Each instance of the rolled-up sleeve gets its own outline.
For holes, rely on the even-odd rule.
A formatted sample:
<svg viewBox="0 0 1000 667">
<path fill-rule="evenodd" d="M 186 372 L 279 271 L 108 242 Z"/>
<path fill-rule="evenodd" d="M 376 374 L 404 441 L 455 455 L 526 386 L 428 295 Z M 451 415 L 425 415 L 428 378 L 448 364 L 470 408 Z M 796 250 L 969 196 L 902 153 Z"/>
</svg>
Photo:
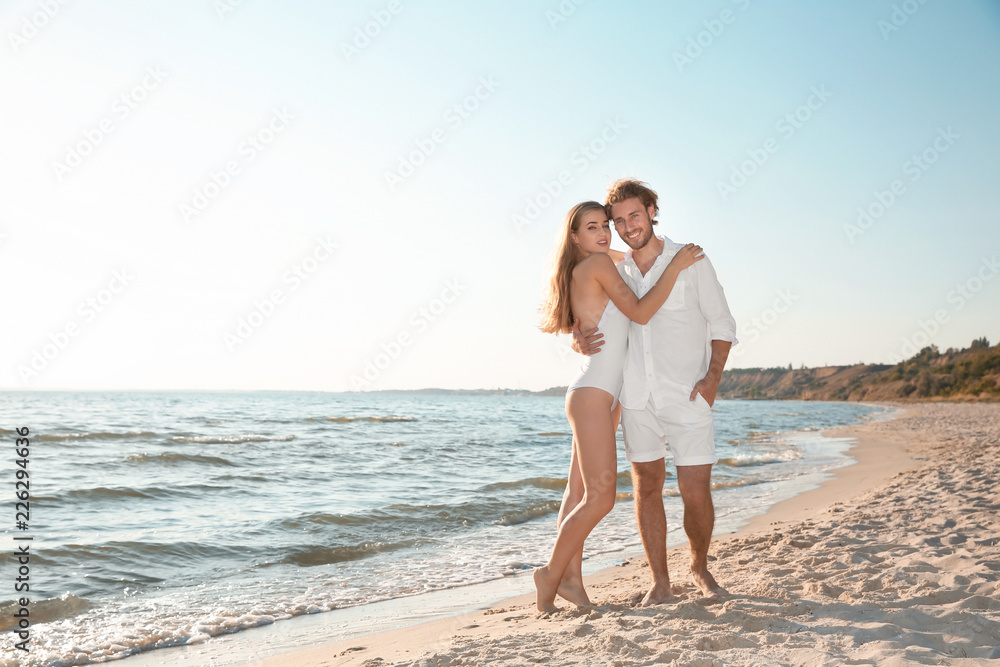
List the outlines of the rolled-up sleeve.
<svg viewBox="0 0 1000 667">
<path fill-rule="evenodd" d="M 696 285 L 701 312 L 709 324 L 710 336 L 711 340 L 722 340 L 737 344 L 736 331 L 736 322 L 730 311 L 723 288 L 710 261 L 706 256 L 704 260 L 695 263 L 691 268 L 695 273 L 697 278 Z"/>
</svg>

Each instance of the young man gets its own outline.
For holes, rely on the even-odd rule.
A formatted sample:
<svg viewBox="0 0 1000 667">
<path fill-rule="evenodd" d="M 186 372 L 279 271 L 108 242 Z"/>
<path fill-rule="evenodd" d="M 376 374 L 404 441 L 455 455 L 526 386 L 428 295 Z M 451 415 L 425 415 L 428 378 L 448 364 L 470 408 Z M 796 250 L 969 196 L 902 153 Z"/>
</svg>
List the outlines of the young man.
<svg viewBox="0 0 1000 667">
<path fill-rule="evenodd" d="M 654 582 L 641 603 L 646 606 L 672 600 L 666 553 L 666 523 L 662 495 L 665 473 L 666 446 L 671 449 L 684 508 L 684 527 L 690 543 L 692 578 L 705 596 L 718 596 L 725 593 L 708 570 L 707 557 L 714 524 L 714 512 L 710 484 L 712 466 L 716 463 L 712 409 L 729 349 L 735 341 L 735 324 L 713 266 L 707 258 L 682 271 L 667 301 L 646 325 L 630 323 L 621 397 L 623 430 L 627 458 L 631 462 L 637 523 Z M 605 206 L 619 236 L 631 249 L 617 268 L 625 280 L 640 298 L 654 285 L 675 253 L 683 246 L 652 233 L 658 211 L 656 193 L 642 182 L 623 178 L 610 186 Z M 574 330 L 574 349 L 587 355 L 600 351 L 597 329 L 580 334 L 578 326 Z"/>
</svg>

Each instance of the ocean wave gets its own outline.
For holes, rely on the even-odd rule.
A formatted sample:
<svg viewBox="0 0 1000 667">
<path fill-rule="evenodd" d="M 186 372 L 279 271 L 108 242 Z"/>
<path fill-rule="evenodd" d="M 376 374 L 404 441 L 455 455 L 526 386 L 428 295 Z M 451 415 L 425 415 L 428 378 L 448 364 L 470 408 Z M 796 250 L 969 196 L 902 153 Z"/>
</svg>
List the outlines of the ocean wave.
<svg viewBox="0 0 1000 667">
<path fill-rule="evenodd" d="M 505 491 L 511 489 L 533 488 L 542 489 L 548 489 L 561 492 L 565 490 L 568 480 L 564 477 L 529 477 L 525 479 L 521 479 L 510 482 L 494 482 L 483 487 L 482 491 Z M 620 470 L 616 477 L 616 482 L 619 488 L 632 488 L 632 473 L 628 470 Z M 674 473 L 667 469 L 666 476 L 673 477 Z"/>
<path fill-rule="evenodd" d="M 390 535 L 398 535 L 402 531 L 430 535 L 440 534 L 442 530 L 466 529 L 479 525 L 516 525 L 557 512 L 561 503 L 561 493 L 566 481 L 553 478 L 537 478 L 519 487 L 525 489 L 543 489 L 549 492 L 543 495 L 536 493 L 515 502 L 509 498 L 484 496 L 474 501 L 454 504 L 418 504 L 398 503 L 375 509 L 370 509 L 353 514 L 345 513 L 312 512 L 270 521 L 262 528 L 265 533 L 283 535 L 295 531 L 317 534 L 343 535 L 346 529 L 360 541 L 377 542 Z M 519 482 L 491 485 L 507 491 Z"/>
<path fill-rule="evenodd" d="M 156 487 L 141 489 L 129 487 L 95 487 L 84 489 L 73 489 L 60 496 L 54 496 L 49 499 L 57 501 L 64 499 L 105 500 L 114 500 L 130 498 L 153 498 L 170 496 L 169 490 Z"/>
<path fill-rule="evenodd" d="M 95 567 L 109 567 L 109 563 L 115 563 L 130 570 L 141 567 L 145 563 L 158 563 L 157 575 L 163 569 L 182 566 L 185 561 L 202 565 L 208 560 L 214 558 L 245 557 L 249 550 L 245 545 L 232 545 L 195 541 L 157 542 L 149 541 L 121 540 L 90 544 L 66 544 L 46 549 L 44 555 L 48 564 L 69 560 L 76 562 L 86 562 Z M 130 573 L 131 577 L 143 583 L 150 583 L 162 581 L 158 576 Z"/>
<path fill-rule="evenodd" d="M 376 416 L 340 417 L 324 417 L 316 418 L 314 417 L 306 418 L 305 421 L 314 421 L 338 423 L 369 422 L 387 423 L 398 422 L 410 422 L 417 421 L 417 418 L 413 416 Z"/>
<path fill-rule="evenodd" d="M 89 600 L 67 593 L 57 598 L 37 599 L 31 599 L 30 608 L 30 620 L 32 624 L 46 623 L 73 617 L 94 607 L 94 603 Z M 0 603 L 0 633 L 18 629 L 18 618 L 13 615 L 22 607 L 18 602 L 13 600 L 8 602 Z"/>
<path fill-rule="evenodd" d="M 251 611 L 235 613 L 223 609 L 188 620 L 159 618 L 150 614 L 145 618 L 147 622 L 137 626 L 121 624 L 113 616 L 110 624 L 103 618 L 85 617 L 89 624 L 100 629 L 90 631 L 77 629 L 63 635 L 68 641 L 63 645 L 33 641 L 29 655 L 13 649 L 0 651 L 0 665 L 15 667 L 22 665 L 34 667 L 53 665 L 76 665 L 108 662 L 163 648 L 199 644 L 211 638 L 273 623 L 277 620 L 289 618 L 294 614 L 276 611 L 270 615 L 255 608 Z M 82 654 L 81 644 L 89 650 L 89 654 Z M 32 622 L 35 622 L 35 607 L 32 607 Z M 311 612 L 303 609 L 294 615 Z M 49 629 L 48 634 L 62 633 Z M 324 607 L 315 611 L 327 611 Z M 5 655 L 12 655 L 9 661 Z"/>
<path fill-rule="evenodd" d="M 282 530 L 305 530 L 311 528 L 326 526 L 361 526 L 386 520 L 393 520 L 401 517 L 379 510 L 374 510 L 359 515 L 345 514 L 332 514 L 324 512 L 315 512 L 281 519 L 271 522 L 272 527 Z"/>
<path fill-rule="evenodd" d="M 733 467 L 741 467 L 763 465 L 774 463 L 779 463 L 802 459 L 802 453 L 796 450 L 789 449 L 781 452 L 746 455 L 742 455 L 735 457 L 720 459 L 718 464 Z"/>
<path fill-rule="evenodd" d="M 544 432 L 536 434 L 541 437 L 564 436 L 570 436 L 572 433 L 560 432 Z"/>
<path fill-rule="evenodd" d="M 553 490 L 562 492 L 565 488 L 567 484 L 567 479 L 561 478 L 534 477 L 515 481 L 493 483 L 483 487 L 482 491 L 492 491 L 525 488 L 540 488 Z"/>
<path fill-rule="evenodd" d="M 516 525 L 558 512 L 561 505 L 561 500 L 551 500 L 522 510 L 507 512 L 494 522 L 498 525 L 511 526 Z"/>
<path fill-rule="evenodd" d="M 275 478 L 261 475 L 224 474 L 212 477 L 213 481 L 226 481 L 235 480 L 240 482 L 240 486 L 245 487 L 250 483 L 272 483 Z"/>
<path fill-rule="evenodd" d="M 175 436 L 171 437 L 171 441 L 199 444 L 230 444 L 274 441 L 281 442 L 287 442 L 295 439 L 295 435 L 273 435 L 251 434 L 246 434 L 242 435 L 222 436 Z"/>
<path fill-rule="evenodd" d="M 717 481 L 711 483 L 711 490 L 720 490 L 732 488 L 739 488 L 759 484 L 763 481 L 757 478 L 747 477 L 748 478 L 725 479 Z"/>
<path fill-rule="evenodd" d="M 394 543 L 389 542 L 367 541 L 356 545 L 335 547 L 312 545 L 296 549 L 278 562 L 284 564 L 290 564 L 305 567 L 325 565 L 349 561 L 360 560 L 376 554 L 405 548 L 415 545 L 415 539 L 402 542 Z"/>
<path fill-rule="evenodd" d="M 383 508 L 369 509 L 355 514 L 312 512 L 270 521 L 264 528 L 266 532 L 275 531 L 284 535 L 289 530 L 319 532 L 329 529 L 335 535 L 340 534 L 338 528 L 347 526 L 355 535 L 375 541 L 384 535 L 397 533 L 401 530 L 433 533 L 443 527 L 452 526 L 467 527 L 471 525 L 491 522 L 505 509 L 511 507 L 509 502 L 490 501 L 490 499 L 453 505 L 439 504 L 413 505 L 405 503 L 396 503 Z"/>
<path fill-rule="evenodd" d="M 86 440 L 104 440 L 129 439 L 155 437 L 157 433 L 146 431 L 128 431 L 126 432 L 91 432 L 69 433 L 43 433 L 38 435 L 34 435 L 32 439 L 37 442 L 56 442 Z"/>
<path fill-rule="evenodd" d="M 168 499 L 178 497 L 182 497 L 187 494 L 201 494 L 207 491 L 212 492 L 224 492 L 231 488 L 223 486 L 199 484 L 191 484 L 171 487 L 95 487 L 80 489 L 73 489 L 62 494 L 35 498 L 39 503 L 48 502 L 54 503 L 88 501 L 99 502 L 107 500 L 112 501 L 127 499 Z"/>
<path fill-rule="evenodd" d="M 168 465 L 174 465 L 184 463 L 190 463 L 216 465 L 231 466 L 236 465 L 225 458 L 203 455 L 169 452 L 153 455 L 144 453 L 140 454 L 136 454 L 125 457 L 126 461 L 139 464 L 152 463 L 158 463 Z"/>
<path fill-rule="evenodd" d="M 536 568 L 542 565 L 544 563 L 535 563 L 514 560 L 504 563 L 500 570 L 502 576 L 511 576 L 519 574 L 527 570 Z"/>
<path fill-rule="evenodd" d="M 777 435 L 781 433 L 780 431 L 766 431 L 750 430 L 746 432 L 744 442 L 757 442 Z"/>
</svg>

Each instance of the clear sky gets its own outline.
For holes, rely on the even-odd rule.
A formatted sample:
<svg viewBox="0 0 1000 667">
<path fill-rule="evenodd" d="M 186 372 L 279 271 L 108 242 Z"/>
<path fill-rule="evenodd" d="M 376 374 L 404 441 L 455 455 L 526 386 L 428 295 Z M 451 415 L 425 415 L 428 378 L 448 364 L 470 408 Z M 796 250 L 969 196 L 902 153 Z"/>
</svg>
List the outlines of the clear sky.
<svg viewBox="0 0 1000 667">
<path fill-rule="evenodd" d="M 579 362 L 563 338 L 537 332 L 537 314 L 555 237 L 566 211 L 578 201 L 602 198 L 611 179 L 633 175 L 661 194 L 660 234 L 705 246 L 724 286 L 742 338 L 728 367 L 888 362 L 928 344 L 962 348 L 979 336 L 1000 339 L 1000 3 L 991 0 L 834 2 L 504 2 L 374 1 L 343 3 L 216 0 L 142 2 L 14 0 L 2 10 L 0 51 L 0 387 L 51 389 L 300 389 L 537 388 L 567 384 Z"/>
</svg>

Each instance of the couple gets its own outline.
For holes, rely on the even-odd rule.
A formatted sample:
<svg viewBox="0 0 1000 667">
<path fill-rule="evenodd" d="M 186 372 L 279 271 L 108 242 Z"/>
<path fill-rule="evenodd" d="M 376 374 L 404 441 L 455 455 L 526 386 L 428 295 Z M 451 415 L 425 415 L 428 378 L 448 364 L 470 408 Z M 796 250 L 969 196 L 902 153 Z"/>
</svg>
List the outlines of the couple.
<svg viewBox="0 0 1000 667">
<path fill-rule="evenodd" d="M 639 180 L 621 179 L 611 184 L 605 203 L 583 202 L 568 212 L 557 250 L 541 328 L 546 333 L 574 333 L 573 349 L 588 356 L 566 395 L 566 411 L 574 436 L 568 484 L 559 514 L 559 531 L 549 562 L 534 572 L 537 610 L 554 611 L 556 594 L 580 606 L 591 604 L 582 582 L 582 548 L 587 535 L 614 506 L 617 476 L 615 436 L 620 416 L 628 459 L 631 464 L 637 522 L 654 583 L 641 602 L 645 606 L 672 600 L 666 553 L 666 522 L 662 496 L 667 445 L 673 457 L 684 508 L 684 525 L 691 551 L 691 571 L 697 587 L 708 597 L 724 593 L 707 568 L 707 556 L 715 519 L 710 486 L 711 468 L 717 461 L 711 410 L 729 351 L 735 340 L 735 323 L 713 268 L 696 244 L 680 245 L 652 232 L 658 210 L 656 193 Z M 630 251 L 624 254 L 610 249 L 610 220 Z"/>
</svg>

